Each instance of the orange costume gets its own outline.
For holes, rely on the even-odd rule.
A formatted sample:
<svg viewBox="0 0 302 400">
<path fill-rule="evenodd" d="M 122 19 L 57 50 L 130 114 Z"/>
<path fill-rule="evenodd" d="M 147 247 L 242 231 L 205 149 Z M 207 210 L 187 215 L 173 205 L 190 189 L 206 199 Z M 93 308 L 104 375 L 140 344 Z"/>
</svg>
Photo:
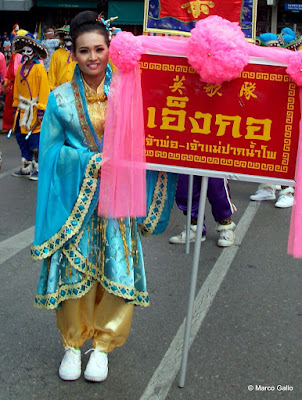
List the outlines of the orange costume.
<svg viewBox="0 0 302 400">
<path fill-rule="evenodd" d="M 48 74 L 49 86 L 50 84 L 50 91 L 64 83 L 72 80 L 73 75 L 76 63 L 76 61 L 73 61 L 72 58 L 71 51 L 64 48 L 58 48 L 53 54 L 51 58 Z"/>
</svg>

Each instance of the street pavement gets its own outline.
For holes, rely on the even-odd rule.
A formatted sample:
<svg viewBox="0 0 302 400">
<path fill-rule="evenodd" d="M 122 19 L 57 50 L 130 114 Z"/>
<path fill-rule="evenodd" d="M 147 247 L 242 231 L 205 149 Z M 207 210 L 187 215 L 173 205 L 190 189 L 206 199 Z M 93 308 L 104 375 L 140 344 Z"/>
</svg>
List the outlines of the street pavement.
<svg viewBox="0 0 302 400">
<path fill-rule="evenodd" d="M 36 192 L 37 182 L 11 177 L 12 170 L 20 165 L 20 154 L 14 136 L 8 141 L 3 133 L 0 137 L 0 148 L 3 154 L 3 164 L 0 173 L 0 379 L 0 400 L 51 400 L 55 399 L 74 400 L 165 400 L 241 400 L 268 399 L 301 400 L 301 322 L 302 318 L 301 291 L 302 262 L 286 254 L 290 209 L 277 209 L 272 201 L 250 203 L 249 198 L 259 184 L 230 181 L 232 197 L 238 210 L 232 219 L 237 224 L 235 245 L 226 249 L 216 247 L 217 235 L 209 204 L 206 205 L 207 239 L 201 246 L 201 255 L 197 281 L 194 318 L 192 326 L 192 344 L 190 348 L 184 388 L 178 388 L 183 339 L 183 327 L 187 311 L 193 252 L 193 245 L 188 256 L 183 245 L 169 245 L 169 237 L 181 231 L 186 223 L 182 213 L 174 206 L 169 225 L 164 233 L 143 239 L 146 270 L 151 304 L 146 310 L 136 307 L 129 342 L 109 355 L 109 377 L 102 384 L 86 382 L 82 376 L 77 382 L 63 382 L 57 374 L 63 351 L 53 311 L 34 309 L 33 302 L 41 262 L 30 260 L 30 244 L 33 238 Z M 83 364 L 84 368 L 89 356 L 84 354 L 91 344 L 87 342 L 83 349 Z"/>
</svg>

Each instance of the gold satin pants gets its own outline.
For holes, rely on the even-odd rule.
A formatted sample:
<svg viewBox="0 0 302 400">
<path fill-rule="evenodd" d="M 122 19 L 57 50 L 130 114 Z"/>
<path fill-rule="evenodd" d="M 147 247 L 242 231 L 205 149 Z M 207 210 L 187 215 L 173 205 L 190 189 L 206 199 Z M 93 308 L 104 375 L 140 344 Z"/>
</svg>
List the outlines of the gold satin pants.
<svg viewBox="0 0 302 400">
<path fill-rule="evenodd" d="M 57 326 L 62 336 L 63 346 L 81 347 L 85 341 L 91 338 L 93 339 L 93 347 L 99 347 L 105 352 L 110 352 L 116 347 L 122 346 L 126 341 L 129 335 L 132 320 L 133 310 L 133 304 L 124 302 L 126 300 L 122 298 L 106 292 L 99 283 L 96 283 L 82 298 L 65 300 L 62 304 L 62 309 L 56 310 Z"/>
</svg>

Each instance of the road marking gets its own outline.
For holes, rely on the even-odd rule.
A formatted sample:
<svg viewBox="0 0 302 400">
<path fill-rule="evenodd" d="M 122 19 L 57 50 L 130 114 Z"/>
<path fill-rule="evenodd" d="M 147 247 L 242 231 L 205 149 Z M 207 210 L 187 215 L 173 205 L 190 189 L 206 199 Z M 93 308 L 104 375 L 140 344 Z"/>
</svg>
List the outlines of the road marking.
<svg viewBox="0 0 302 400">
<path fill-rule="evenodd" d="M 200 328 L 202 323 L 210 308 L 221 285 L 238 251 L 246 233 L 257 212 L 261 202 L 250 202 L 238 224 L 236 230 L 236 239 L 234 245 L 224 249 L 212 269 L 198 293 L 195 299 L 190 341 L 190 347 L 193 342 Z M 183 345 L 185 322 L 185 318 L 162 360 L 152 377 L 140 400 L 165 400 L 180 368 L 181 364 Z M 190 356 L 187 361 L 190 362 Z"/>
<path fill-rule="evenodd" d="M 34 235 L 34 225 L 28 229 L 23 231 L 18 234 L 11 237 L 1 242 L 0 243 L 0 265 L 19 252 L 29 246 L 33 243 Z"/>
<path fill-rule="evenodd" d="M 13 169 L 7 171 L 0 174 L 0 179 L 1 179 L 9 175 L 10 175 L 15 171 L 21 168 L 21 165 L 20 167 L 16 167 Z"/>
</svg>

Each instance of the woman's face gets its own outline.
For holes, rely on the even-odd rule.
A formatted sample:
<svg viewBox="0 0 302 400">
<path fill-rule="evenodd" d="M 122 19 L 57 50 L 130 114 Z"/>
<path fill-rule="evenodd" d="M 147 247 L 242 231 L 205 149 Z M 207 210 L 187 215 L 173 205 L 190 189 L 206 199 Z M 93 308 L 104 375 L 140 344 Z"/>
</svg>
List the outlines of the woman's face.
<svg viewBox="0 0 302 400">
<path fill-rule="evenodd" d="M 77 62 L 79 67 L 82 72 L 83 76 L 92 77 L 101 75 L 102 76 L 104 75 L 106 70 L 108 59 L 108 54 L 109 50 L 106 44 L 104 36 L 96 31 L 91 32 L 87 32 L 79 35 L 76 40 L 76 48 L 74 53 L 74 57 Z"/>
</svg>

